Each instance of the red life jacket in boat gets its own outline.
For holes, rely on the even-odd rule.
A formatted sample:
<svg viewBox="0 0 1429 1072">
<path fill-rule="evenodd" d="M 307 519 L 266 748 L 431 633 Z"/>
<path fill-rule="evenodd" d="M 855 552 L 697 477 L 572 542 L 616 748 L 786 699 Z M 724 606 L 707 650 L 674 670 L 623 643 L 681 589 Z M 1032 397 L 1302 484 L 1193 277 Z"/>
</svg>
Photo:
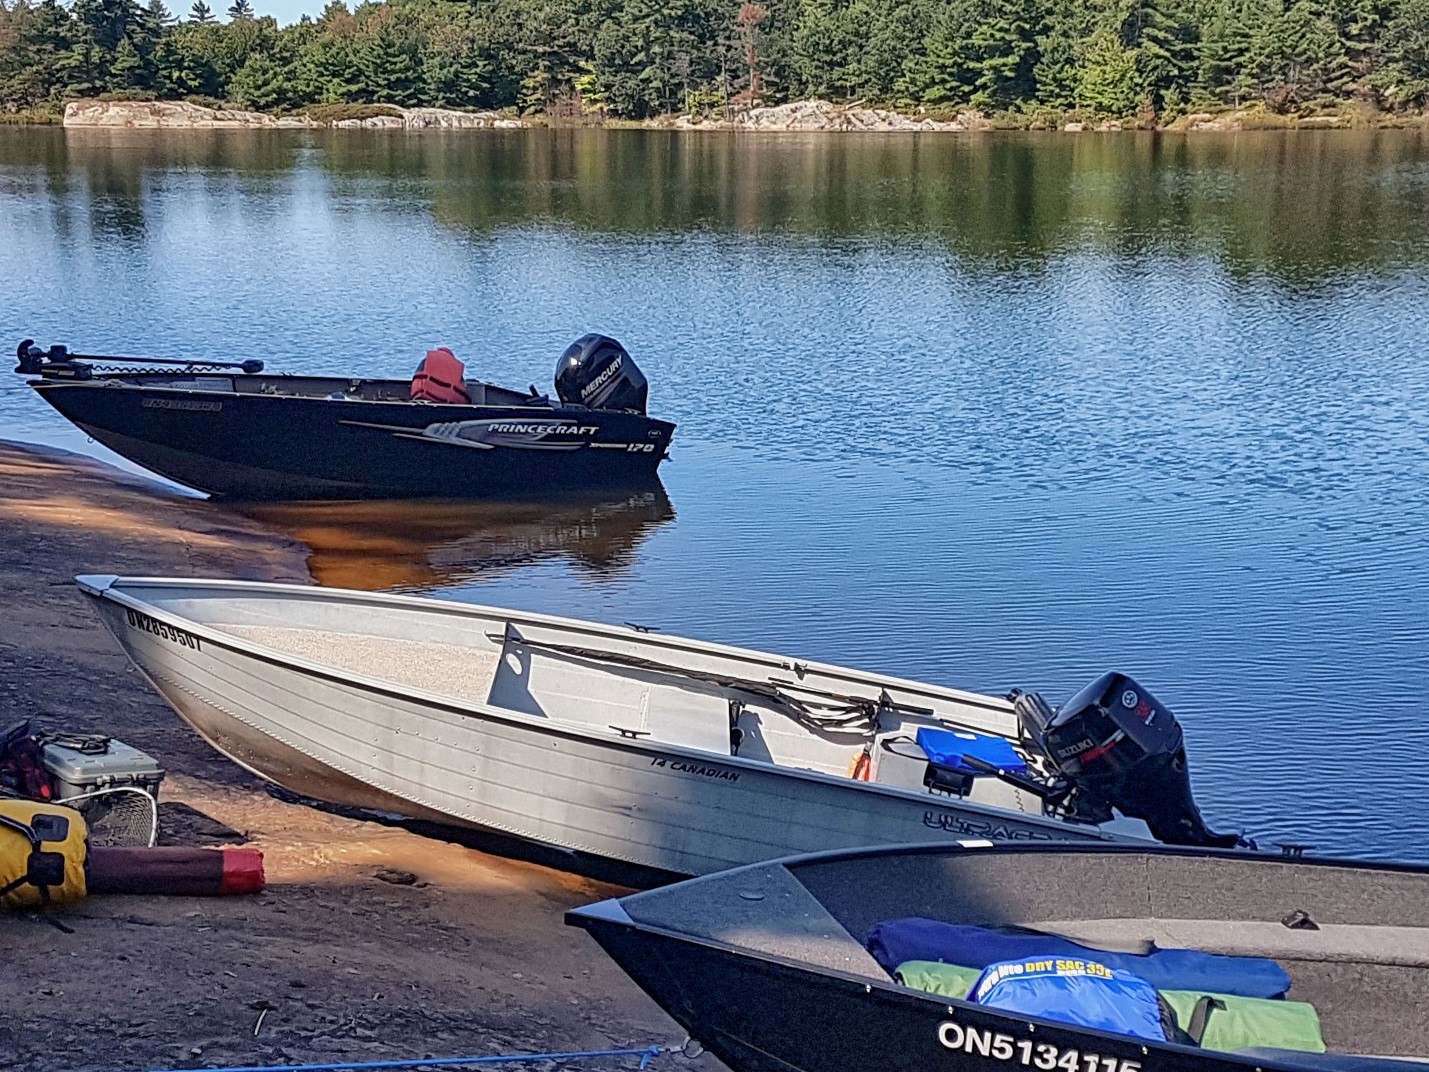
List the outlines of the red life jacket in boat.
<svg viewBox="0 0 1429 1072">
<path fill-rule="evenodd" d="M 449 348 L 442 347 L 429 350 L 413 376 L 410 395 L 411 399 L 453 404 L 470 404 L 471 399 L 464 383 L 464 365 Z"/>
</svg>

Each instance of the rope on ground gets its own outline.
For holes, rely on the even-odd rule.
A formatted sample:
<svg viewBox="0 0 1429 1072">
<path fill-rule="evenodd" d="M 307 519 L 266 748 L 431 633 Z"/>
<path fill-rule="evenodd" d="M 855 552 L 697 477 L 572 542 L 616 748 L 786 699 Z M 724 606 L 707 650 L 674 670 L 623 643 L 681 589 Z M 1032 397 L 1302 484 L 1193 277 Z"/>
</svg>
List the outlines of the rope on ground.
<svg viewBox="0 0 1429 1072">
<path fill-rule="evenodd" d="M 373 1061 L 352 1061 L 320 1064 L 248 1066 L 218 1066 L 172 1070 L 154 1070 L 154 1072 L 370 1072 L 374 1070 L 387 1070 L 429 1068 L 455 1068 L 493 1064 L 522 1063 L 584 1059 L 640 1057 L 639 1069 L 644 1072 L 654 1058 L 665 1052 L 681 1052 L 680 1045 L 652 1045 L 641 1048 L 617 1049 L 571 1052 L 539 1053 Z"/>
</svg>

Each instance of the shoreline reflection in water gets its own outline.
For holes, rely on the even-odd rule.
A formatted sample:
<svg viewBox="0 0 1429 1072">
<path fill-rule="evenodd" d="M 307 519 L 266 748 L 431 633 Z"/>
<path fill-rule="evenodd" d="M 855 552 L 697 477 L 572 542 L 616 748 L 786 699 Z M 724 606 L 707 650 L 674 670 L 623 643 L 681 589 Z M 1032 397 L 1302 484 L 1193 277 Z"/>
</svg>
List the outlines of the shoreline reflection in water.
<svg viewBox="0 0 1429 1072">
<path fill-rule="evenodd" d="M 676 513 L 662 485 L 617 498 L 561 503 L 474 503 L 447 501 L 344 501 L 232 505 L 234 509 L 305 544 L 309 548 L 308 569 L 314 581 L 322 586 L 369 590 L 422 591 L 464 583 L 483 575 L 503 572 L 544 559 L 564 558 L 595 578 L 623 575 L 634 563 L 637 549 L 654 529 L 673 520 Z"/>
</svg>

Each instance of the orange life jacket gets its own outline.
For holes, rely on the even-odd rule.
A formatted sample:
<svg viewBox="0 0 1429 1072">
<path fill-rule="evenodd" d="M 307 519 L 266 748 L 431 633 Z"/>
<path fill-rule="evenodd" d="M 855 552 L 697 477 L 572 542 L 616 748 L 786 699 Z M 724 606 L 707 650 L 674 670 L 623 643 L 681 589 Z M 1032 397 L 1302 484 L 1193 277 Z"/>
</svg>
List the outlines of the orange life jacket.
<svg viewBox="0 0 1429 1072">
<path fill-rule="evenodd" d="M 429 350 L 413 376 L 410 395 L 411 399 L 453 404 L 470 404 L 471 398 L 464 384 L 464 365 L 449 348 L 442 347 Z"/>
</svg>

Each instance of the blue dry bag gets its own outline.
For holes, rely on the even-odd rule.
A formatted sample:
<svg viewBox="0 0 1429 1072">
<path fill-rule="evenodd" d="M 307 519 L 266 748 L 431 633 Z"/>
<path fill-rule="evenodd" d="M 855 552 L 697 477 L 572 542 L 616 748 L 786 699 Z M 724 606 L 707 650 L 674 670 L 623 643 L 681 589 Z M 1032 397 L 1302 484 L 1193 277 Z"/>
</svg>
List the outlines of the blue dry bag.
<svg viewBox="0 0 1429 1072">
<path fill-rule="evenodd" d="M 1063 958 L 1001 961 L 986 968 L 969 995 L 969 1000 L 984 1006 L 1145 1039 L 1166 1041 L 1157 992 L 1148 982 L 1130 972 L 1110 968 L 1095 961 Z"/>
</svg>

